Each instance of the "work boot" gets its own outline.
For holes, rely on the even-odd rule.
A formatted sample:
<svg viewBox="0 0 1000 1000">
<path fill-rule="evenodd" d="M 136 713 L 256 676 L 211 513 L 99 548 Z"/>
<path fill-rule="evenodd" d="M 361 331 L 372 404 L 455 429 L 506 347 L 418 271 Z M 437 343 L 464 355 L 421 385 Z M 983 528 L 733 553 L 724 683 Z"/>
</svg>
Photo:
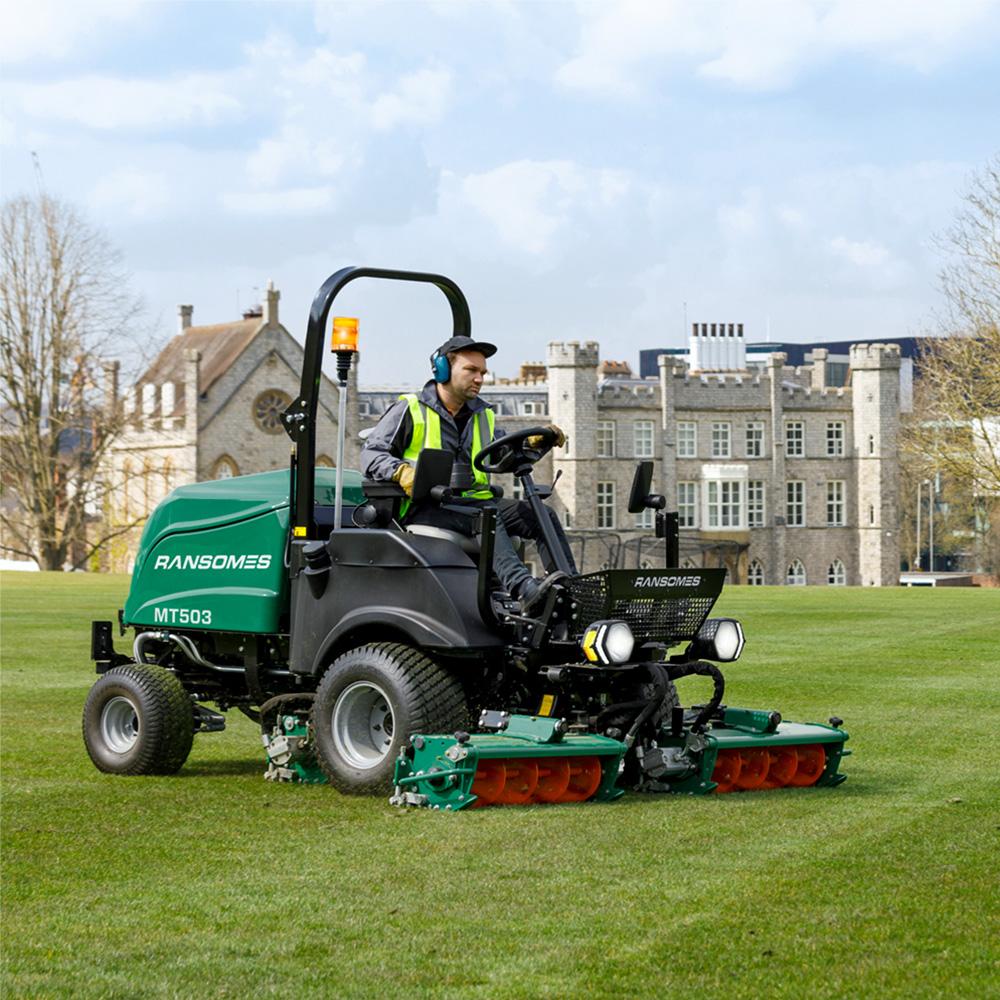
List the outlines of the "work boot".
<svg viewBox="0 0 1000 1000">
<path fill-rule="evenodd" d="M 518 593 L 519 599 L 523 613 L 528 617 L 535 617 L 542 611 L 550 589 L 569 577 L 564 571 L 557 570 L 540 579 L 528 578 L 520 585 Z"/>
</svg>

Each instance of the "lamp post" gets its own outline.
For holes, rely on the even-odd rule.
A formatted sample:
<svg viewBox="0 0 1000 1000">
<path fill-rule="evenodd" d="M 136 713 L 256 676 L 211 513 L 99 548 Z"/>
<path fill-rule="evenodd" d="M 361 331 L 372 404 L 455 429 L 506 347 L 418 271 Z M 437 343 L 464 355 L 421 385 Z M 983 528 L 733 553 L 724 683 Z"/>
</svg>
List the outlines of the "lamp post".
<svg viewBox="0 0 1000 1000">
<path fill-rule="evenodd" d="M 922 482 L 918 480 L 917 485 L 916 527 L 915 563 L 915 567 L 918 572 L 921 570 L 921 512 L 923 491 L 922 488 Z"/>
<path fill-rule="evenodd" d="M 929 479 L 924 481 L 925 484 L 928 488 L 928 505 L 929 509 L 928 513 L 929 531 L 929 571 L 934 572 L 934 481 Z"/>
</svg>

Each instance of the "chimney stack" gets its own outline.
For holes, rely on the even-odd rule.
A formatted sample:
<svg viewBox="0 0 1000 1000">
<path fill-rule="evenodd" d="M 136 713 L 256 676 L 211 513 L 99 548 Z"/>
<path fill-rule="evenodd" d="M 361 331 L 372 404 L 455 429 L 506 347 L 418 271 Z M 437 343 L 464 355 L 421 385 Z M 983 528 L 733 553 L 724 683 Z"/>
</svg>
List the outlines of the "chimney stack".
<svg viewBox="0 0 1000 1000">
<path fill-rule="evenodd" d="M 267 284 L 265 305 L 264 306 L 264 319 L 267 326 L 275 327 L 279 324 L 278 313 L 278 304 L 280 297 L 280 292 L 274 286 L 273 280 L 269 279 Z"/>
<path fill-rule="evenodd" d="M 178 331 L 182 333 L 191 327 L 192 323 L 193 305 L 178 305 L 179 324 Z"/>
</svg>

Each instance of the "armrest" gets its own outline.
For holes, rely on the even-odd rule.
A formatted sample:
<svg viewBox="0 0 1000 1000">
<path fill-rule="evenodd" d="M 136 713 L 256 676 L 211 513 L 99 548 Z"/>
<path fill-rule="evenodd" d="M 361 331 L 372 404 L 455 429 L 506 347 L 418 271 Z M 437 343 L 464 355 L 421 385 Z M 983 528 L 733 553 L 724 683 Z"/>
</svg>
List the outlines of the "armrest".
<svg viewBox="0 0 1000 1000">
<path fill-rule="evenodd" d="M 400 485 L 392 481 L 385 481 L 366 479 L 362 483 L 362 490 L 366 497 L 373 500 L 380 499 L 395 499 L 407 496 Z"/>
</svg>

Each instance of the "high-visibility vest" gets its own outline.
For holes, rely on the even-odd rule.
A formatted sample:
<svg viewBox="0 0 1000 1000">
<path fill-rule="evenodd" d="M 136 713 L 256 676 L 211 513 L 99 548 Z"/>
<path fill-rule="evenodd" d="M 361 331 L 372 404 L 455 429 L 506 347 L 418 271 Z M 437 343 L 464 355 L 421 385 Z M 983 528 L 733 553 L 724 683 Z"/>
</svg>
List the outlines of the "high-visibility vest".
<svg viewBox="0 0 1000 1000">
<path fill-rule="evenodd" d="M 411 438 L 403 454 L 403 459 L 414 466 L 423 448 L 441 449 L 442 445 L 440 415 L 432 408 L 423 403 L 416 394 L 403 394 L 398 398 L 406 400 L 412 424 Z M 491 408 L 485 407 L 474 415 L 472 447 L 470 458 L 475 456 L 484 447 L 493 441 L 495 422 L 495 414 Z M 490 476 L 473 465 L 471 471 L 476 487 L 463 491 L 463 497 L 482 499 L 492 499 L 492 493 L 488 488 Z M 401 506 L 401 516 L 405 514 L 410 502 L 406 499 Z"/>
</svg>

